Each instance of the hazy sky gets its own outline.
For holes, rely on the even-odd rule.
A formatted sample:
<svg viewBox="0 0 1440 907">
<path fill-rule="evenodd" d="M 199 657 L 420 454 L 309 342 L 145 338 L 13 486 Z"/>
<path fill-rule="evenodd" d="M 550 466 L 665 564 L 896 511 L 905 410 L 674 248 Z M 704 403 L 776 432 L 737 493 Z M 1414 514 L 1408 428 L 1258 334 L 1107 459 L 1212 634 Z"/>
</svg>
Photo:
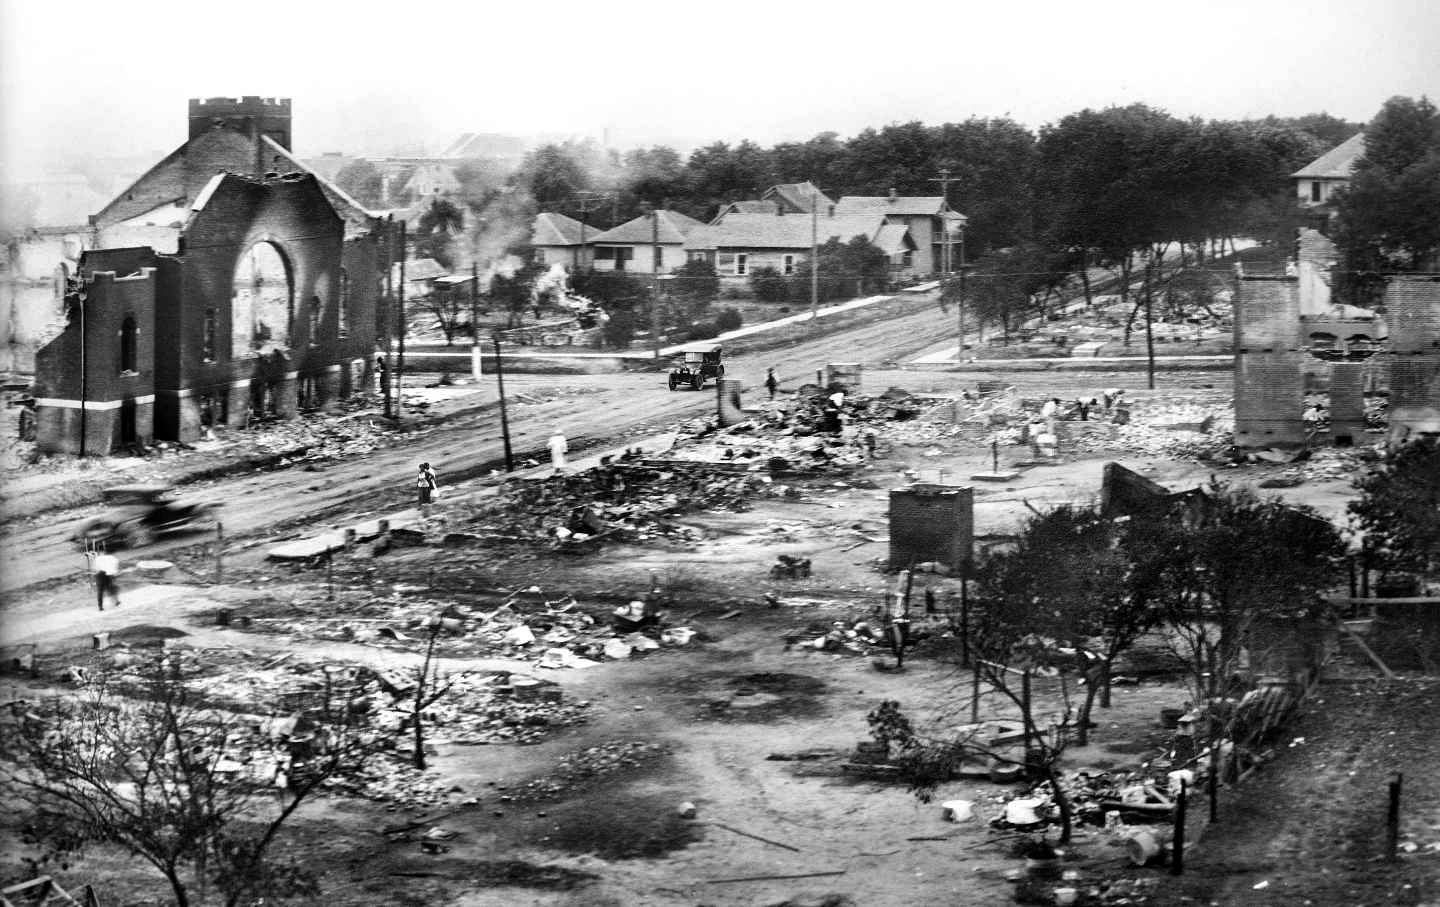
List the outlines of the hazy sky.
<svg viewBox="0 0 1440 907">
<path fill-rule="evenodd" d="M 645 0 L 622 2 L 309 2 L 243 5 L 137 0 L 0 0 L 0 150 L 12 173 L 86 152 L 101 156 L 169 151 L 184 140 L 189 97 L 253 94 L 293 98 L 295 151 L 305 156 L 328 150 L 385 153 L 405 143 L 439 149 L 461 131 L 600 136 L 606 128 L 616 147 L 663 142 L 686 148 L 718 139 L 773 142 L 915 119 L 931 122 L 1007 115 L 1035 129 L 1078 109 L 1144 101 L 1178 115 L 1226 118 L 1323 112 L 1366 121 L 1388 96 L 1427 94 L 1440 101 L 1440 4 L 1430 0 L 1275 0 L 1011 2 L 828 0 L 824 3 Z"/>
</svg>

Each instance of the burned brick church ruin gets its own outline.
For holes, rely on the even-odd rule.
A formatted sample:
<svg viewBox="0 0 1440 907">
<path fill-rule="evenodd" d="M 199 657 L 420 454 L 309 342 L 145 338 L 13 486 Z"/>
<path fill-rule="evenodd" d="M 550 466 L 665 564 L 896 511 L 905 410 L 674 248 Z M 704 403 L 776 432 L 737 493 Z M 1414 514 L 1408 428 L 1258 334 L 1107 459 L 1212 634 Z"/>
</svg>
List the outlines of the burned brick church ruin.
<svg viewBox="0 0 1440 907">
<path fill-rule="evenodd" d="M 1381 312 L 1333 302 L 1329 289 L 1337 251 L 1328 238 L 1313 229 L 1300 231 L 1297 260 L 1282 273 L 1240 272 L 1235 303 L 1235 444 L 1241 448 L 1294 447 L 1312 441 L 1305 415 L 1307 394 L 1324 394 L 1328 404 L 1330 442 L 1339 445 L 1364 443 L 1366 395 L 1388 393 L 1388 443 L 1397 444 L 1416 437 L 1440 436 L 1440 276 L 1391 274 L 1386 281 Z"/>
<path fill-rule="evenodd" d="M 367 386 L 375 341 L 389 224 L 301 165 L 291 154 L 291 107 L 289 99 L 246 97 L 190 100 L 189 139 L 90 219 L 93 242 L 67 284 L 63 330 L 36 354 L 37 442 L 45 452 L 100 455 L 137 442 L 197 440 L 207 425 L 245 427 L 255 415 L 292 416 L 300 409 L 324 408 Z"/>
</svg>

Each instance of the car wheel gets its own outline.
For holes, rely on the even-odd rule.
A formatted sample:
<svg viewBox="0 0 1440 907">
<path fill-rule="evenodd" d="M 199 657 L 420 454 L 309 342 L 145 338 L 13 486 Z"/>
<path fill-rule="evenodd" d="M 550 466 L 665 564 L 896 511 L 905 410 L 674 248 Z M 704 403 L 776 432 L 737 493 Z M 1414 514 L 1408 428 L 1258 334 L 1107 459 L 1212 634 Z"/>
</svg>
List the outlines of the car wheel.
<svg viewBox="0 0 1440 907">
<path fill-rule="evenodd" d="M 669 390 L 673 392 L 677 389 L 678 385 L 678 381 L 676 376 L 672 374 L 669 377 L 668 384 Z"/>
<path fill-rule="evenodd" d="M 692 386 L 694 390 L 702 390 L 704 383 L 704 379 L 703 375 L 696 375 L 692 380 Z"/>
</svg>

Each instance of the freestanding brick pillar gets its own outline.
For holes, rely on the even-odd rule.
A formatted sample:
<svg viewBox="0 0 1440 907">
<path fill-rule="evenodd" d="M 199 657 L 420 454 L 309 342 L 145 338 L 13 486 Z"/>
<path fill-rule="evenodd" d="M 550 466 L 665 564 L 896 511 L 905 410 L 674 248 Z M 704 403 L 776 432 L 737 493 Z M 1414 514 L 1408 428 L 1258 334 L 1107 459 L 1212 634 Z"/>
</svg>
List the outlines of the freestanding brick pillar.
<svg viewBox="0 0 1440 907">
<path fill-rule="evenodd" d="M 717 414 L 720 425 L 724 427 L 736 425 L 744 421 L 747 417 L 741 407 L 741 399 L 740 395 L 742 383 L 739 379 L 722 378 L 717 381 Z"/>
<path fill-rule="evenodd" d="M 916 483 L 891 491 L 889 516 L 890 536 L 889 562 L 892 569 L 905 569 L 916 563 L 938 562 L 958 572 L 971 561 L 973 542 L 973 487 Z"/>
</svg>

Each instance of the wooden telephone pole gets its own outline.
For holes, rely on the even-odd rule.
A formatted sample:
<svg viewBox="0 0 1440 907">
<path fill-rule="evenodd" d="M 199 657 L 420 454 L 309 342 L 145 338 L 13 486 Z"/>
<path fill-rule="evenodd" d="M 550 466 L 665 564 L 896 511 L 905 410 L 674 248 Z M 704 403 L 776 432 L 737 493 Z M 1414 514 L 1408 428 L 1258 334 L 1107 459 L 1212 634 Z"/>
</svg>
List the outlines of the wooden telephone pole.
<svg viewBox="0 0 1440 907">
<path fill-rule="evenodd" d="M 939 171 L 940 177 L 928 181 L 941 183 L 943 201 L 941 213 L 942 257 L 941 298 L 944 299 L 954 267 L 951 233 L 947 216 L 949 214 L 948 189 L 949 184 L 956 179 L 950 175 L 950 169 L 941 167 Z M 964 296 L 965 286 L 963 232 L 960 241 L 961 249 L 960 260 L 961 280 L 959 297 L 956 301 L 958 325 L 957 364 L 963 361 L 963 353 L 965 342 L 965 329 Z"/>
</svg>

